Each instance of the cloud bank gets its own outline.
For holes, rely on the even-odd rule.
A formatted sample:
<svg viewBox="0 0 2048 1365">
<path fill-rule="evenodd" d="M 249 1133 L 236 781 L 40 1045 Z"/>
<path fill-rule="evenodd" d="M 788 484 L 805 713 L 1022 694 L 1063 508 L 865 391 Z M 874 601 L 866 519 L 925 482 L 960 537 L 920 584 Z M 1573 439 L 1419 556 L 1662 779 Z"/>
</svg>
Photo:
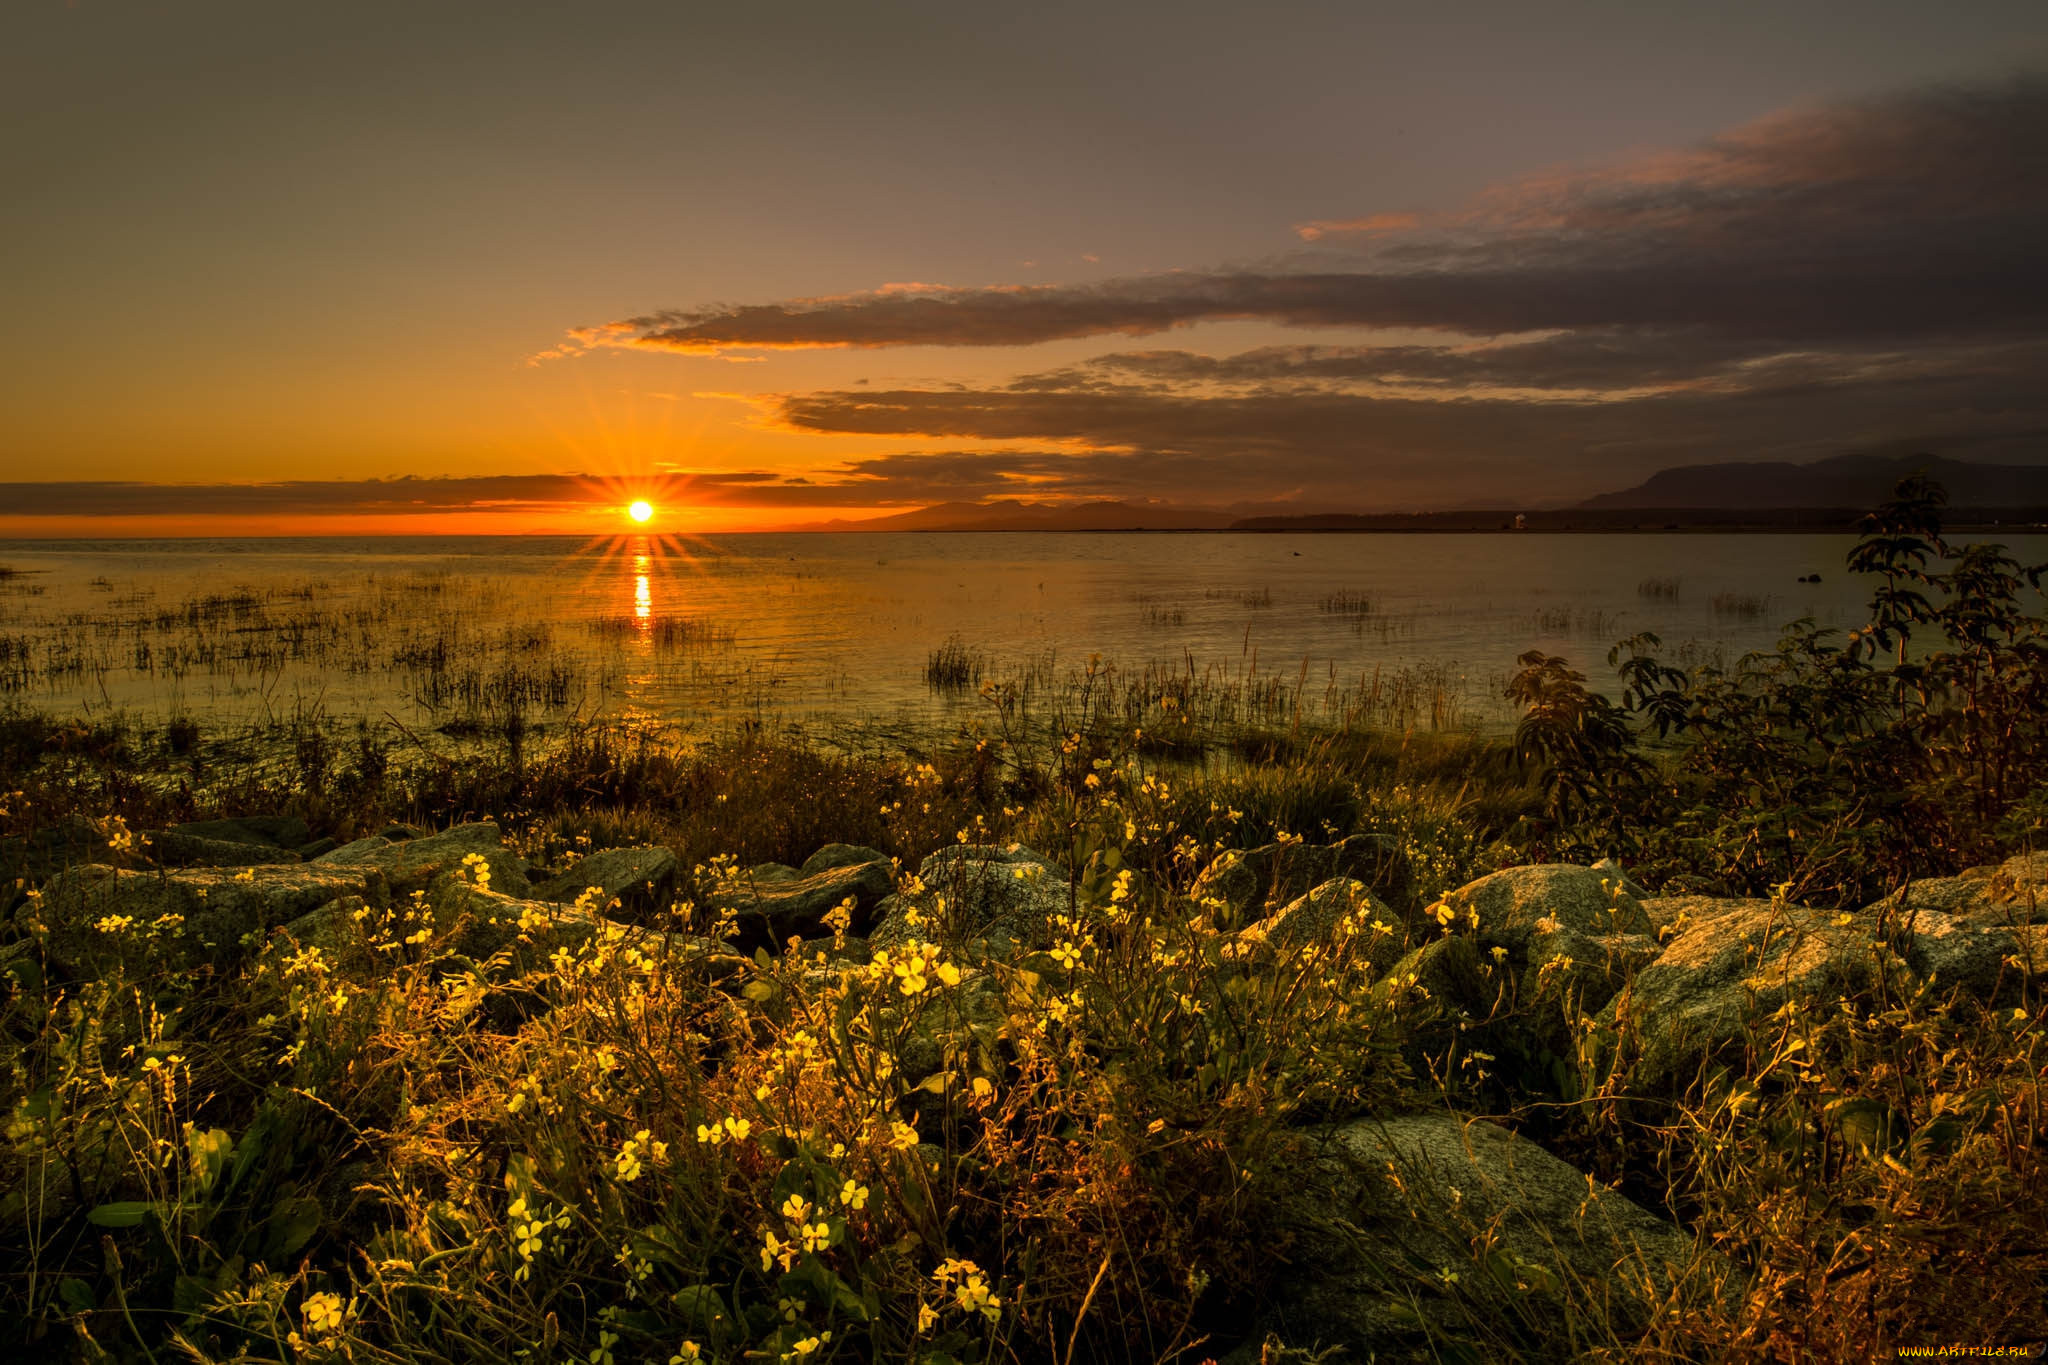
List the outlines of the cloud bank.
<svg viewBox="0 0 2048 1365">
<path fill-rule="evenodd" d="M 1298 226 L 1302 246 L 1268 266 L 1130 277 L 1089 284 L 952 288 L 913 284 L 836 297 L 662 311 L 578 330 L 574 344 L 708 355 L 835 347 L 1016 347 L 1093 336 L 1147 336 L 1208 323 L 1245 320 L 1354 336 L 1217 355 L 1194 348 L 1114 351 L 1058 370 L 1025 371 L 1006 383 L 776 394 L 761 401 L 771 423 L 806 433 L 1028 444 L 1032 451 L 905 455 L 844 466 L 842 475 L 892 488 L 1033 489 L 1043 494 L 1174 495 L 1214 503 L 1278 497 L 1372 507 L 1469 501 L 1477 479 L 1498 496 L 1579 496 L 1679 461 L 1816 458 L 1849 449 L 1923 445 L 1981 459 L 2048 460 L 2048 78 L 2028 76 L 1977 88 L 1945 88 L 1772 116 L 1702 143 L 1605 168 L 1550 170 L 1500 185 L 1445 213 L 1388 208 Z"/>
<path fill-rule="evenodd" d="M 1251 319 L 1291 326 L 1429 329 L 1484 336 L 1566 328 L 1700 328 L 1757 342 L 2033 332 L 2048 322 L 2048 263 L 2039 247 L 2048 223 L 2048 79 L 2028 77 L 1990 88 L 1940 90 L 1767 118 L 1691 149 L 1649 156 L 1616 168 L 1538 173 L 1488 191 L 1460 209 L 1442 214 L 1390 213 L 1304 224 L 1297 233 L 1319 249 L 1278 269 L 1181 272 L 1079 285 L 954 288 L 912 284 L 835 297 L 657 312 L 579 330 L 579 341 L 705 354 L 752 349 L 907 346 L 1013 346 L 1095 335 L 1146 335 L 1201 322 Z"/>
</svg>

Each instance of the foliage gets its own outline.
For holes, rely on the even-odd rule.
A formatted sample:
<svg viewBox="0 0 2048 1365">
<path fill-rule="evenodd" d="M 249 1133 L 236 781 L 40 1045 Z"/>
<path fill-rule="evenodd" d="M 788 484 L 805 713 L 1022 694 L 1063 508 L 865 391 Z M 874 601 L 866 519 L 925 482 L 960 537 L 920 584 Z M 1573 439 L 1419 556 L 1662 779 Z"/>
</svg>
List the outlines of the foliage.
<svg viewBox="0 0 2048 1365">
<path fill-rule="evenodd" d="M 1868 518 L 1848 568 L 1874 581 L 1868 624 L 1842 640 L 1807 619 L 1787 624 L 1776 649 L 1748 654 L 1730 668 L 1704 663 L 1687 672 L 1663 663 L 1655 635 L 1635 635 L 1609 652 L 1624 686 L 1618 704 L 1591 692 L 1562 659 L 1528 653 L 1506 690 L 1525 710 L 1516 750 L 1545 793 L 1539 842 L 1556 855 L 1618 853 L 1653 880 L 1686 889 L 1758 895 L 1787 882 L 1798 899 L 1858 906 L 1903 878 L 1981 861 L 1994 854 L 2015 813 L 2036 808 L 2048 786 L 2048 620 L 2040 613 L 2043 566 L 2023 567 L 1995 543 L 1952 544 L 1942 533 L 1940 487 L 1915 476 Z"/>
<path fill-rule="evenodd" d="M 1404 999 L 1375 992 L 1344 946 L 1252 973 L 1231 936 L 1168 909 L 1167 890 L 1138 873 L 1129 803 L 1146 782 L 1128 763 L 1105 773 L 1072 830 L 1084 869 L 1048 953 L 972 964 L 925 943 L 851 962 L 828 954 L 741 957 L 723 943 L 731 924 L 678 905 L 666 930 L 524 915 L 486 955 L 475 936 L 497 902 L 475 868 L 405 902 L 333 908 L 216 975 L 171 969 L 169 942 L 111 922 L 100 932 L 133 940 L 132 968 L 89 983 L 17 981 L 5 1013 L 10 1148 L 1 1246 L 15 1274 L 0 1293 L 26 1340 L 213 1358 L 479 1359 L 1174 1359 L 1256 1293 L 1270 1250 L 1262 1223 L 1272 1173 L 1298 1158 L 1300 1117 L 1394 1103 L 1404 1078 L 1398 1047 Z"/>
</svg>

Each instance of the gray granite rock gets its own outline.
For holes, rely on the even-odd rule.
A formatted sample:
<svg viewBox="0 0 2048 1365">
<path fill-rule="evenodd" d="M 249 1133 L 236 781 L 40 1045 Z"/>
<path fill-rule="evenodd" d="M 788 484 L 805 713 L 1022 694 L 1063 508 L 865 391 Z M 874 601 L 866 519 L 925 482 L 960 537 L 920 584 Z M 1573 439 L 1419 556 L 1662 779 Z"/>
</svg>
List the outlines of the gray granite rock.
<svg viewBox="0 0 2048 1365">
<path fill-rule="evenodd" d="M 588 855 L 557 876 L 533 885 L 531 897 L 541 901 L 573 902 L 593 891 L 594 908 L 603 913 L 615 900 L 627 914 L 643 915 L 667 908 L 673 898 L 680 867 L 674 852 L 660 845 L 608 849 Z"/>
<path fill-rule="evenodd" d="M 1711 1293 L 1731 1274 L 1728 1267 L 1681 1230 L 1531 1143 L 1492 1123 L 1438 1112 L 1357 1121 L 1328 1132 L 1310 1165 L 1275 1193 L 1289 1251 L 1260 1325 L 1288 1346 L 1305 1349 L 1343 1346 L 1348 1360 L 1437 1359 L 1448 1347 L 1513 1349 L 1518 1332 L 1537 1334 L 1571 1308 L 1627 1327 L 1644 1321 L 1681 1277 Z"/>
<path fill-rule="evenodd" d="M 1605 877 L 1589 868 L 1568 864 L 1544 864 L 1504 869 L 1451 892 L 1443 901 L 1463 920 L 1476 913 L 1475 933 L 1483 944 L 1504 946 L 1512 953 L 1525 953 L 1533 937 L 1563 928 L 1591 935 L 1651 933 L 1649 917 L 1619 877 Z"/>
<path fill-rule="evenodd" d="M 1073 898 L 1066 872 L 1036 852 L 1014 844 L 1004 847 L 989 845 L 960 845 L 936 851 L 921 864 L 917 876 L 922 889 L 912 895 L 893 898 L 868 938 L 875 949 L 892 949 L 919 938 L 981 953 L 1008 953 L 1048 946 L 1051 917 L 1072 911 Z"/>
<path fill-rule="evenodd" d="M 1384 835 L 1360 834 L 1326 845 L 1290 841 L 1219 853 L 1199 876 L 1190 893 L 1197 901 L 1213 899 L 1224 904 L 1241 923 L 1335 878 L 1345 877 L 1361 881 L 1379 898 L 1405 909 L 1412 896 L 1412 870 L 1398 842 Z"/>
<path fill-rule="evenodd" d="M 775 863 L 749 869 L 710 893 L 706 900 L 713 912 L 731 911 L 739 924 L 743 944 L 779 947 L 792 937 L 813 938 L 830 932 L 824 916 L 845 901 L 852 900 L 850 932 L 861 933 L 872 921 L 876 907 L 892 890 L 895 880 L 889 862 L 873 861 L 833 866 L 806 876 L 798 869 Z"/>
<path fill-rule="evenodd" d="M 455 826 L 437 833 L 399 841 L 380 835 L 369 836 L 322 854 L 307 866 L 375 868 L 383 875 L 394 893 L 402 895 L 427 887 L 443 874 L 459 871 L 470 854 L 481 855 L 490 870 L 490 888 L 515 897 L 526 896 L 530 889 L 524 860 L 504 846 L 502 833 L 494 822 L 478 822 Z"/>
</svg>

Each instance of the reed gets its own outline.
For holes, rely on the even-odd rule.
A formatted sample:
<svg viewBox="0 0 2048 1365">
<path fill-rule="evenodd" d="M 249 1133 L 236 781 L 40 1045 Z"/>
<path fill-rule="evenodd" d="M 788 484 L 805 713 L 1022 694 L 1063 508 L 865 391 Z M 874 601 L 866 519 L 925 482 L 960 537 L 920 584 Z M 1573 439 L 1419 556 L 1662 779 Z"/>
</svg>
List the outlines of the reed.
<svg viewBox="0 0 2048 1365">
<path fill-rule="evenodd" d="M 981 653 L 967 647 L 959 637 L 953 636 L 929 653 L 924 670 L 924 678 L 929 688 L 941 692 L 959 692 L 975 688 L 982 679 L 985 660 Z"/>
<path fill-rule="evenodd" d="M 1373 610 L 1373 599 L 1363 592 L 1341 590 L 1320 599 L 1319 610 L 1325 614 L 1353 617 L 1369 616 Z"/>
<path fill-rule="evenodd" d="M 1675 576 L 1646 577 L 1637 584 L 1638 596 L 1646 600 L 1661 602 L 1675 602 L 1680 599 L 1682 580 Z"/>
</svg>

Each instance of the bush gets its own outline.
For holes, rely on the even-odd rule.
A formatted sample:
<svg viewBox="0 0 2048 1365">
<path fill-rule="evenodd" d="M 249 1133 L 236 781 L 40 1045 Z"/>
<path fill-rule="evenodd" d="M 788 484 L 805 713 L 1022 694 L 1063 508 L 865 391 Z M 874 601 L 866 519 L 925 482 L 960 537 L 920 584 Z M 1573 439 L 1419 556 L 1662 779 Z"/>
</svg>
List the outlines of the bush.
<svg viewBox="0 0 2048 1365">
<path fill-rule="evenodd" d="M 1748 654 L 1730 669 L 1705 664 L 1686 671 L 1662 663 L 1655 635 L 1636 635 L 1609 652 L 1624 686 L 1618 705 L 1592 693 L 1563 659 L 1528 653 L 1506 692 L 1525 709 L 1516 750 L 1545 793 L 1539 843 L 1562 856 L 1621 854 L 1658 881 L 1684 889 L 1760 895 L 1787 883 L 1796 899 L 1861 906 L 1901 879 L 1987 860 L 2048 787 L 2048 620 L 2040 613 L 2043 566 L 2024 567 L 1994 544 L 1951 545 L 1942 535 L 1940 487 L 1915 477 L 1864 522 L 1864 536 L 1848 557 L 1850 571 L 1874 580 L 1869 624 L 1841 640 L 1805 619 L 1788 624 L 1776 649 Z"/>
</svg>

